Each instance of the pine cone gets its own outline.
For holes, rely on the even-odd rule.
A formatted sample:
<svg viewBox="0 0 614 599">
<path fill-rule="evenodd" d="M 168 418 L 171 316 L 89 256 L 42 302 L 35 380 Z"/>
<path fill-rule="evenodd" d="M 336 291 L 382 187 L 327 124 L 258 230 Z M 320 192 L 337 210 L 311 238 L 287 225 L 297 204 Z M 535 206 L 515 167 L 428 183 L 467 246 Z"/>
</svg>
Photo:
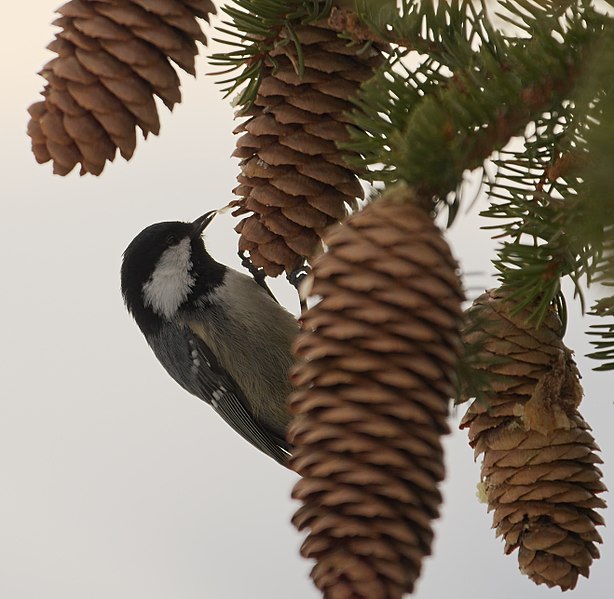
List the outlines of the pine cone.
<svg viewBox="0 0 614 599">
<path fill-rule="evenodd" d="M 519 569 L 536 583 L 567 590 L 575 588 L 579 574 L 588 577 L 590 563 L 600 555 L 595 543 L 602 542 L 595 526 L 603 524 L 603 519 L 594 509 L 606 507 L 597 494 L 607 490 L 601 481 L 602 473 L 596 465 L 602 461 L 595 453 L 598 449 L 589 428 L 577 410 L 582 394 L 578 372 L 570 350 L 561 341 L 562 325 L 553 309 L 537 329 L 529 322 L 530 306 L 516 314 L 504 291 L 489 291 L 478 298 L 467 312 L 464 339 L 476 372 L 476 399 L 469 407 L 460 428 L 468 428 L 470 443 L 477 455 L 483 455 L 480 495 L 488 504 L 498 536 L 503 536 L 507 555 L 519 547 Z"/>
<path fill-rule="evenodd" d="M 289 433 L 296 449 L 290 465 L 302 476 L 292 494 L 303 502 L 292 520 L 298 529 L 311 529 L 301 549 L 302 555 L 317 560 L 311 576 L 326 598 L 393 599 L 411 591 L 420 572 L 422 556 L 429 555 L 433 536 L 431 521 L 438 517 L 441 498 L 437 483 L 445 477 L 441 438 L 447 431 L 448 402 L 454 391 L 454 375 L 459 346 L 462 293 L 449 247 L 427 213 L 410 203 L 406 189 L 392 191 L 324 236 L 329 251 L 314 262 L 314 293 L 323 299 L 303 315 L 304 331 L 296 343 L 296 354 L 301 360 L 291 377 L 298 388 L 289 402 L 296 416 Z"/>
<path fill-rule="evenodd" d="M 324 23 L 296 27 L 295 31 L 303 52 L 304 68 L 302 76 L 297 75 L 298 58 L 295 45 L 286 39 L 272 52 L 254 106 L 250 109 L 249 118 L 236 129 L 234 133 L 241 133 L 234 155 L 242 159 L 238 187 L 233 191 L 242 198 L 235 203 L 240 207 L 234 215 L 252 213 L 241 221 L 235 229 L 241 234 L 239 245 L 241 250 L 250 252 L 252 262 L 274 277 L 284 270 L 290 273 L 315 253 L 320 244 L 321 234 L 327 226 L 344 218 L 347 206 L 355 206 L 356 199 L 363 196 L 362 188 L 354 172 L 349 168 L 336 144 L 348 140 L 346 111 L 353 108 L 349 100 L 362 82 L 371 77 L 373 70 L 382 60 L 381 53 L 373 46 L 366 50 L 359 44 L 349 45 Z"/>
<path fill-rule="evenodd" d="M 107 160 L 113 161 L 118 147 L 124 159 L 130 159 L 136 147 L 136 126 L 141 129 L 146 138 L 149 132 L 158 135 L 160 124 L 153 94 L 158 95 L 170 110 L 181 99 L 178 76 L 170 61 L 191 74 L 195 74 L 194 58 L 197 53 L 196 41 L 206 44 L 206 40 L 196 17 L 207 20 L 216 9 L 210 0 L 71 0 L 56 11 L 62 16 L 53 22 L 62 29 L 48 48 L 59 55 L 46 64 L 40 74 L 48 81 L 42 94 L 45 99 L 29 107 L 30 119 L 28 130 L 36 160 L 40 163 L 52 160 L 55 174 L 66 175 L 80 162 L 82 175 L 88 172 L 97 175 L 101 173 Z"/>
</svg>

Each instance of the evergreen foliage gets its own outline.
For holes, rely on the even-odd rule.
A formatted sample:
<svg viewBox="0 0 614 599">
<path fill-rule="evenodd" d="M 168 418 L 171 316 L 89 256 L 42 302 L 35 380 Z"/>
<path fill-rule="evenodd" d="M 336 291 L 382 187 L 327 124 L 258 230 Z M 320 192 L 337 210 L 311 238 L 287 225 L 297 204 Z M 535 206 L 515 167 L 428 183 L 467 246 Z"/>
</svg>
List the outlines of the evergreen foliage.
<svg viewBox="0 0 614 599">
<path fill-rule="evenodd" d="M 561 279 L 568 275 L 584 308 L 584 291 L 592 282 L 602 282 L 606 295 L 613 283 L 614 258 L 611 248 L 614 220 L 611 166 L 614 162 L 614 115 L 613 106 L 614 52 L 611 18 L 597 12 L 589 2 L 502 2 L 506 19 L 522 31 L 522 36 L 505 35 L 492 27 L 484 4 L 466 2 L 440 3 L 436 10 L 431 3 L 404 2 L 401 15 L 388 26 L 370 0 L 360 0 L 365 20 L 390 41 L 412 40 L 414 52 L 399 48 L 389 62 L 361 91 L 356 101 L 352 149 L 359 151 L 366 167 L 377 166 L 369 178 L 389 183 L 400 177 L 439 203 L 448 203 L 451 222 L 457 213 L 463 171 L 481 166 L 494 152 L 495 177 L 487 183 L 490 205 L 481 215 L 499 221 L 488 228 L 499 229 L 500 246 L 493 262 L 503 283 L 519 298 L 518 309 L 538 301 L 534 319 L 540 321 L 553 301 L 564 319 Z M 614 325 L 591 326 L 597 350 L 590 356 L 608 361 L 601 368 L 614 368 Z M 593 314 L 611 317 L 614 311 L 613 297 L 604 297 L 593 306 Z M 398 67 L 408 56 L 419 63 L 416 68 Z"/>
<path fill-rule="evenodd" d="M 612 16 L 597 10 L 590 0 L 502 0 L 497 3 L 463 0 L 440 2 L 405 0 L 399 3 L 373 0 L 356 0 L 354 11 L 372 34 L 369 39 L 391 44 L 388 60 L 374 77 L 360 88 L 352 115 L 351 140 L 345 147 L 356 153 L 351 164 L 371 181 L 389 184 L 402 179 L 437 210 L 448 207 L 450 223 L 458 212 L 463 174 L 490 161 L 496 172 L 486 182 L 490 202 L 482 216 L 493 220 L 500 244 L 493 262 L 501 281 L 519 301 L 519 308 L 538 302 L 533 318 L 540 323 L 550 304 L 555 303 L 564 319 L 561 279 L 569 276 L 583 308 L 587 286 L 600 282 L 600 298 L 592 307 L 592 314 L 612 319 L 614 312 L 614 195 L 612 191 L 612 166 L 614 159 L 614 25 Z M 234 36 L 234 50 L 214 56 L 215 64 L 242 71 L 225 82 L 227 93 L 241 88 L 237 103 L 247 107 L 256 94 L 265 60 L 275 62 L 267 53 L 279 43 L 297 43 L 297 74 L 302 68 L 300 47 L 291 31 L 295 24 L 319 19 L 330 11 L 330 3 L 313 0 L 235 0 L 235 7 L 223 9 L 230 18 L 223 31 Z M 591 356 L 603 360 L 602 369 L 614 368 L 614 322 L 590 327 L 596 350 Z M 494 14 L 513 26 L 511 32 L 493 26 Z M 360 43 L 348 32 L 348 43 Z"/>
<path fill-rule="evenodd" d="M 217 30 L 231 37 L 215 40 L 236 48 L 226 52 L 214 54 L 210 58 L 211 64 L 226 68 L 217 74 L 230 73 L 240 69 L 239 74 L 219 82 L 224 86 L 226 97 L 241 87 L 240 93 L 234 102 L 239 106 L 249 106 L 255 98 L 261 80 L 266 59 L 274 63 L 274 59 L 269 55 L 272 49 L 283 43 L 292 42 L 296 47 L 298 58 L 296 69 L 300 73 L 303 68 L 301 46 L 294 31 L 294 26 L 312 22 L 330 13 L 331 0 L 321 1 L 315 0 L 233 0 L 233 2 L 223 6 L 221 10 L 229 17 L 221 23 L 224 25 Z M 281 38 L 282 32 L 288 33 L 283 42 Z"/>
</svg>

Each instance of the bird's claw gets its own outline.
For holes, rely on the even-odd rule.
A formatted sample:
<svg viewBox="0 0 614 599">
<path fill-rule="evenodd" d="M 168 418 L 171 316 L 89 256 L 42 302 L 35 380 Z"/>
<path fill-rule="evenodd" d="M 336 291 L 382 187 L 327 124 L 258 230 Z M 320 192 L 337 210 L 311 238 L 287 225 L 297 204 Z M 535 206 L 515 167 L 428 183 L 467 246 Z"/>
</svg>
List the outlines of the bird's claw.
<svg viewBox="0 0 614 599">
<path fill-rule="evenodd" d="M 310 274 L 311 270 L 310 267 L 306 264 L 303 264 L 287 274 L 287 279 L 295 288 L 298 292 L 301 282 Z"/>
<path fill-rule="evenodd" d="M 277 299 L 273 294 L 266 282 L 266 274 L 264 270 L 260 268 L 258 268 L 252 263 L 251 258 L 244 250 L 239 250 L 238 255 L 241 260 L 242 266 L 247 269 L 255 281 L 278 303 L 279 303 Z"/>
</svg>

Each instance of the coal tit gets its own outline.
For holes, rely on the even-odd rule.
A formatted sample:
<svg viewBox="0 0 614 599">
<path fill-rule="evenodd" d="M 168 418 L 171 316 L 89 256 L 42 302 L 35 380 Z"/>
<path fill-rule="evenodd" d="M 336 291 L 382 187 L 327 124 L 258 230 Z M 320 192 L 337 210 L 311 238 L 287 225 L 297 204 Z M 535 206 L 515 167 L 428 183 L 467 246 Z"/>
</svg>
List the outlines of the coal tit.
<svg viewBox="0 0 614 599">
<path fill-rule="evenodd" d="M 288 374 L 292 363 L 291 345 L 298 332 L 298 325 L 294 317 L 274 300 L 268 292 L 251 277 L 218 263 L 206 250 L 201 235 L 217 212 L 211 211 L 192 222 L 164 222 L 151 225 L 137 235 L 124 252 L 121 270 L 121 290 L 127 309 L 133 316 L 157 358 L 172 377 L 187 391 L 208 403 L 237 432 L 256 447 L 284 465 L 292 448 L 285 439 L 290 417 L 287 407 L 287 398 L 291 390 Z"/>
</svg>

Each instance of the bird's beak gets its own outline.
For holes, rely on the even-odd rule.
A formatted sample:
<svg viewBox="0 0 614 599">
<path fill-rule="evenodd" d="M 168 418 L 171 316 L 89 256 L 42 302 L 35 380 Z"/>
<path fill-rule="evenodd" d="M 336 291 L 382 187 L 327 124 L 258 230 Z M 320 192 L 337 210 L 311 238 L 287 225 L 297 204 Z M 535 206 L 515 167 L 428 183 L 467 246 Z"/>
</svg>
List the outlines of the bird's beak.
<svg viewBox="0 0 614 599">
<path fill-rule="evenodd" d="M 195 220 L 192 224 L 193 229 L 192 238 L 197 238 L 201 236 L 204 230 L 210 223 L 213 219 L 217 213 L 217 209 L 206 213 L 201 216 Z"/>
</svg>

